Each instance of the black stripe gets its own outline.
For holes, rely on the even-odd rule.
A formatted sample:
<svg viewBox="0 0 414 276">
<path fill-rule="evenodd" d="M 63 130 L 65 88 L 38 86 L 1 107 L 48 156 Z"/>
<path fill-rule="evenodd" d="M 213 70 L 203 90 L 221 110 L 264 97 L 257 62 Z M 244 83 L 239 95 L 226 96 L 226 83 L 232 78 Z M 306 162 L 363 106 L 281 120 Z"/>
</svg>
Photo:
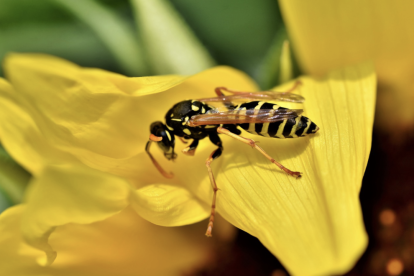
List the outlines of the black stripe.
<svg viewBox="0 0 414 276">
<path fill-rule="evenodd" d="M 240 105 L 239 109 L 246 108 L 246 114 L 253 114 L 254 110 L 254 108 L 258 105 L 259 101 L 254 101 L 250 102 L 244 103 Z M 240 127 L 245 130 L 248 130 L 250 124 L 248 123 L 242 123 L 244 124 L 240 124 Z"/>
<path fill-rule="evenodd" d="M 307 122 L 308 118 L 304 116 L 302 116 L 300 121 L 301 127 L 297 129 L 295 133 L 297 136 L 301 136 L 306 128 L 307 126 Z"/>
<path fill-rule="evenodd" d="M 227 129 L 231 132 L 237 135 L 240 135 L 241 134 L 241 130 L 238 129 L 236 125 L 228 124 L 221 126 Z"/>
<path fill-rule="evenodd" d="M 239 124 L 239 125 L 242 129 L 247 130 L 249 129 L 249 123 L 242 123 L 244 124 Z"/>
<path fill-rule="evenodd" d="M 283 119 L 282 121 L 278 121 L 276 122 L 270 123 L 268 129 L 268 133 L 270 137 L 275 137 L 276 134 L 278 130 L 280 125 L 283 123 Z"/>
<path fill-rule="evenodd" d="M 255 132 L 259 135 L 263 136 L 264 135 L 260 134 L 263 128 L 263 124 L 261 123 L 256 123 L 255 126 Z M 260 110 L 273 109 L 274 104 L 269 103 L 265 102 L 260 108 Z"/>
<path fill-rule="evenodd" d="M 284 127 L 283 132 L 282 131 L 283 136 L 288 137 L 290 134 L 294 125 L 296 124 L 295 118 L 289 118 L 286 123 Z"/>
<path fill-rule="evenodd" d="M 273 106 L 276 104 L 273 104 L 265 102 L 261 107 L 260 109 L 262 110 L 269 109 L 273 109 Z"/>
<path fill-rule="evenodd" d="M 313 130 L 315 130 L 317 126 L 316 125 L 315 123 L 311 122 L 310 126 L 307 132 L 307 134 L 309 134 L 313 133 Z"/>
<path fill-rule="evenodd" d="M 288 110 L 288 108 L 282 107 L 281 106 L 277 109 L 282 110 Z M 283 137 L 284 136 L 286 136 L 284 133 L 286 126 L 285 124 L 283 131 L 282 132 Z M 280 122 L 280 123 L 284 122 L 284 120 Z M 287 124 L 289 121 L 286 122 L 286 123 Z"/>
<path fill-rule="evenodd" d="M 247 130 L 248 130 L 249 126 L 249 123 L 242 123 L 244 124 L 239 124 L 242 129 Z M 245 112 L 245 114 L 248 114 L 249 112 L 249 110 L 246 110 L 243 112 L 243 110 L 241 110 L 236 113 L 240 114 L 238 113 L 242 112 L 244 113 Z M 240 108 L 245 107 L 241 105 Z"/>
<path fill-rule="evenodd" d="M 260 135 L 261 135 L 260 132 L 262 131 L 263 125 L 262 123 L 255 123 L 255 132 Z"/>
<path fill-rule="evenodd" d="M 240 105 L 240 108 L 246 108 L 247 110 L 252 109 L 253 109 L 258 105 L 259 101 L 254 101 L 250 102 L 244 103 Z"/>
</svg>

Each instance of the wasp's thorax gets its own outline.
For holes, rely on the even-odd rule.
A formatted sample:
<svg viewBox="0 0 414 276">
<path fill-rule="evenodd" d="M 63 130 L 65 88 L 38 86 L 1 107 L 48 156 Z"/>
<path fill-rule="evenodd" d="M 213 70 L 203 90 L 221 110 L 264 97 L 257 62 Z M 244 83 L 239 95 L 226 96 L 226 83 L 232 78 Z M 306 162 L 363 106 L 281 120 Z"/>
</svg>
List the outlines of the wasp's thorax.
<svg viewBox="0 0 414 276">
<path fill-rule="evenodd" d="M 165 118 L 167 126 L 174 132 L 174 134 L 180 137 L 184 137 L 186 139 L 202 139 L 208 136 L 211 131 L 216 131 L 217 126 L 203 126 L 191 127 L 187 125 L 192 116 L 197 115 L 204 114 L 214 108 L 204 103 L 196 100 L 188 100 L 177 103 L 173 106 L 167 113 Z"/>
</svg>

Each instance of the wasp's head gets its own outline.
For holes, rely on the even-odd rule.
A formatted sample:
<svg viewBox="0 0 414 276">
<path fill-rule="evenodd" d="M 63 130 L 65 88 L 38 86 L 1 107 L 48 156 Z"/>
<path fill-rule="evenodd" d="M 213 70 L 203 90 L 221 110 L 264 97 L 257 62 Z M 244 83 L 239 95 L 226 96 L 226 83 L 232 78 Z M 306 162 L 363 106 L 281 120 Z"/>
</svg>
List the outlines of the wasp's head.
<svg viewBox="0 0 414 276">
<path fill-rule="evenodd" d="M 177 155 L 174 151 L 175 142 L 175 138 L 173 132 L 167 128 L 168 127 L 161 122 L 159 121 L 152 123 L 150 127 L 150 134 L 151 132 L 150 139 L 151 141 L 156 142 L 160 149 L 163 151 L 164 155 L 168 160 L 172 160 L 176 159 Z"/>
<path fill-rule="evenodd" d="M 146 145 L 146 151 L 155 166 L 164 177 L 168 178 L 172 178 L 174 174 L 165 172 L 155 159 L 150 152 L 150 147 L 153 142 L 156 142 L 163 152 L 165 157 L 169 160 L 174 160 L 177 156 L 174 151 L 175 141 L 174 133 L 170 130 L 162 122 L 158 121 L 151 124 L 150 129 L 150 135 L 149 140 Z"/>
<path fill-rule="evenodd" d="M 151 124 L 150 129 L 151 134 L 150 135 L 149 140 L 145 149 L 152 162 L 158 170 L 163 176 L 167 178 L 171 178 L 174 176 L 172 173 L 168 173 L 162 169 L 162 168 L 155 159 L 152 155 L 150 151 L 150 147 L 153 142 L 157 143 L 157 144 L 164 153 L 164 156 L 169 160 L 174 160 L 177 156 L 174 151 L 174 147 L 175 143 L 174 133 L 170 130 L 161 122 L 155 122 Z"/>
</svg>

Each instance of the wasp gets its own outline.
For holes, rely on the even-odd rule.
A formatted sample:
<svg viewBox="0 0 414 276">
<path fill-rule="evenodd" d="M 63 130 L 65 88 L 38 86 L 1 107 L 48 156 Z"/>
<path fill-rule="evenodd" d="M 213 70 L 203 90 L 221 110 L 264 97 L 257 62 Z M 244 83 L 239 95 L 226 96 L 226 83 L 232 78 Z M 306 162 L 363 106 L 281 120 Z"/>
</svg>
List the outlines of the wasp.
<svg viewBox="0 0 414 276">
<path fill-rule="evenodd" d="M 308 118 L 302 115 L 303 109 L 289 109 L 263 100 L 280 101 L 302 103 L 305 99 L 299 95 L 291 93 L 301 83 L 297 81 L 293 87 L 285 92 L 266 91 L 256 92 L 246 92 L 230 90 L 225 87 L 217 87 L 215 90 L 217 97 L 181 101 L 173 106 L 165 115 L 165 124 L 159 120 L 151 124 L 149 140 L 146 146 L 146 151 L 157 169 L 165 178 L 172 178 L 174 174 L 165 172 L 150 152 L 150 145 L 155 141 L 168 160 L 175 160 L 178 155 L 174 152 L 175 142 L 175 136 L 185 143 L 192 138 L 191 144 L 182 150 L 185 155 L 193 156 L 200 140 L 209 137 L 210 141 L 217 147 L 206 160 L 206 165 L 213 190 L 213 197 L 209 222 L 207 227 L 206 236 L 211 237 L 215 213 L 217 192 L 218 188 L 211 167 L 212 161 L 220 157 L 223 151 L 223 146 L 219 134 L 224 134 L 250 146 L 258 151 L 271 162 L 289 175 L 298 178 L 302 176 L 300 172 L 292 171 L 278 162 L 265 152 L 254 140 L 242 137 L 240 128 L 252 134 L 273 138 L 297 138 L 316 133 L 320 128 Z M 223 102 L 225 111 L 208 104 L 210 102 Z M 232 101 L 244 101 L 236 106 Z M 233 94 L 226 96 L 224 92 Z"/>
</svg>

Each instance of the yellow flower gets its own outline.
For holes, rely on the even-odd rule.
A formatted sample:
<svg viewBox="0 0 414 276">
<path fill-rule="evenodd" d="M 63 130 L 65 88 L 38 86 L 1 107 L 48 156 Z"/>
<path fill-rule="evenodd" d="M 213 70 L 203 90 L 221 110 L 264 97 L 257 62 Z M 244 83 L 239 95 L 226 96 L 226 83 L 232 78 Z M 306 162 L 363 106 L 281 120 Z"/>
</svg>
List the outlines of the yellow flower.
<svg viewBox="0 0 414 276">
<path fill-rule="evenodd" d="M 14 208 L 1 217 L 11 220 L 20 211 L 22 236 L 31 245 L 46 252 L 49 264 L 53 262 L 56 250 L 58 263 L 60 256 L 59 248 L 52 243 L 68 223 L 87 224 L 102 220 L 111 220 L 114 215 L 131 206 L 141 217 L 157 225 L 176 226 L 198 222 L 209 217 L 212 192 L 204 161 L 215 148 L 211 143 L 203 140 L 194 157 L 179 156 L 175 164 L 167 163 L 160 152 L 153 151 L 156 157 L 168 171 L 174 171 L 174 179 L 164 179 L 154 167 L 144 150 L 149 134 L 149 125 L 154 121 L 161 120 L 172 105 L 184 99 L 211 97 L 215 87 L 222 86 L 245 91 L 257 90 L 255 84 L 243 73 L 227 67 L 216 67 L 191 77 L 170 76 L 130 78 L 96 69 L 85 69 L 60 59 L 42 55 L 11 55 L 5 62 L 6 79 L 0 82 L 0 133 L 1 140 L 11 155 L 45 184 L 33 183 L 28 193 L 27 208 Z M 333 72 L 323 80 L 302 77 L 303 86 L 296 92 L 306 97 L 306 103 L 302 106 L 306 115 L 320 127 L 320 132 L 312 137 L 283 140 L 268 139 L 244 134 L 244 136 L 260 141 L 262 147 L 273 157 L 292 170 L 304 172 L 300 180 L 287 176 L 259 154 L 239 142 L 223 137 L 224 155 L 211 164 L 219 187 L 216 210 L 228 221 L 237 227 L 257 237 L 293 274 L 310 275 L 341 273 L 350 268 L 364 250 L 367 240 L 363 225 L 358 196 L 370 149 L 375 97 L 375 76 L 370 65 L 361 65 Z M 3 232 L 10 232 L 14 228 L 4 227 Z M 284 106 L 300 108 L 296 103 Z M 285 90 L 292 85 L 287 84 L 279 90 Z"/>
<path fill-rule="evenodd" d="M 378 76 L 379 86 L 376 120 L 376 125 L 392 134 L 401 135 L 399 131 L 414 130 L 414 111 L 412 107 L 414 102 L 414 50 L 414 18 L 412 14 L 414 7 L 414 2 L 410 1 L 391 2 L 382 0 L 376 1 L 335 1 L 323 0 L 313 1 L 281 0 L 280 3 L 284 18 L 297 55 L 303 70 L 307 73 L 321 75 L 333 69 L 369 60 L 373 62 Z"/>
<path fill-rule="evenodd" d="M 129 187 L 125 182 L 112 176 L 73 166 L 49 167 L 33 182 L 28 203 L 10 208 L 0 216 L 0 254 L 1 258 L 0 275 L 26 276 L 31 275 L 53 276 L 76 275 L 80 276 L 101 275 L 178 275 L 204 266 L 213 252 L 213 243 L 208 243 L 201 233 L 205 230 L 205 223 L 200 223 L 189 226 L 174 228 L 159 227 L 143 219 L 130 208 L 124 195 L 128 193 Z M 40 266 L 35 259 L 44 260 L 44 253 L 24 243 L 23 238 L 33 245 L 40 247 L 50 244 L 59 254 L 52 266 Z M 47 241 L 34 236 L 47 225 L 59 225 Z M 219 227 L 217 233 L 224 242 L 232 232 L 227 225 L 227 229 Z M 77 186 L 86 184 L 90 189 L 82 189 L 82 194 Z M 43 248 L 47 253 L 49 248 Z M 22 227 L 22 234 L 18 231 Z"/>
</svg>

